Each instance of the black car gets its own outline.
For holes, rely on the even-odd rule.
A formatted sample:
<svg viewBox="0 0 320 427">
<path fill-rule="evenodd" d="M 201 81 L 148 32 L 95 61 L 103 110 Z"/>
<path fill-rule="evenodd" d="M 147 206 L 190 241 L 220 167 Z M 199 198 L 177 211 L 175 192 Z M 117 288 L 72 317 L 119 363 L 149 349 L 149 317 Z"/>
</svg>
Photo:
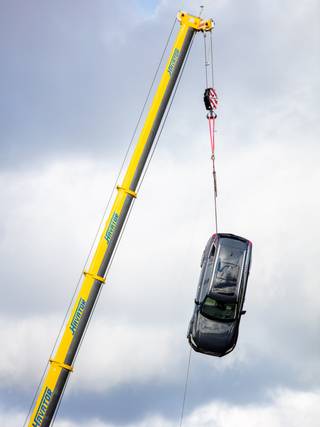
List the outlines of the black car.
<svg viewBox="0 0 320 427">
<path fill-rule="evenodd" d="M 252 243 L 248 240 L 235 235 L 219 233 L 212 236 L 209 240 L 203 253 L 201 264 L 201 271 L 195 303 L 194 313 L 190 322 L 188 333 L 188 339 L 191 346 L 195 351 L 220 357 L 225 355 L 233 350 L 237 342 L 240 320 L 244 313 L 243 308 L 251 261 Z"/>
</svg>

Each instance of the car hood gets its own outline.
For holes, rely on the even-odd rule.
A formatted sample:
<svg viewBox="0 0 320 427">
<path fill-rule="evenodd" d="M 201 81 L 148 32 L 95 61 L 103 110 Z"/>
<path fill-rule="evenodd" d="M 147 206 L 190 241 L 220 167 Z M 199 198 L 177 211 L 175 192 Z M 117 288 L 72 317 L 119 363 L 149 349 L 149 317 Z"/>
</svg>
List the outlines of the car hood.
<svg viewBox="0 0 320 427">
<path fill-rule="evenodd" d="M 237 329 L 237 321 L 229 322 L 222 322 L 206 318 L 198 311 L 196 318 L 194 329 L 193 338 L 197 346 L 202 349 L 213 354 L 222 355 L 231 350 L 235 344 Z"/>
</svg>

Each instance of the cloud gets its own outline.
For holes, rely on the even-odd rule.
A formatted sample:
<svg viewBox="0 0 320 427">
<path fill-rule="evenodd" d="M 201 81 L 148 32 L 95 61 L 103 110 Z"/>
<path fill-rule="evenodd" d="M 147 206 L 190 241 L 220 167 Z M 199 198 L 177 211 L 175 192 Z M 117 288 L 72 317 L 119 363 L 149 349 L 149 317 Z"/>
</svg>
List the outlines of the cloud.
<svg viewBox="0 0 320 427">
<path fill-rule="evenodd" d="M 137 383 L 170 381 L 176 382 L 176 373 L 180 371 L 179 366 L 181 362 L 178 357 L 173 358 L 172 353 L 176 352 L 176 345 L 174 341 L 174 333 L 166 328 L 156 328 L 152 325 L 134 325 L 97 319 L 92 332 L 88 333 L 85 352 L 85 357 L 80 356 L 75 369 L 81 371 L 86 375 L 78 376 L 71 383 L 71 393 L 73 388 L 77 391 L 82 390 L 99 392 L 108 390 L 122 383 Z M 7 343 L 0 356 L 1 366 L 0 371 L 1 389 L 30 387 L 30 382 L 35 383 L 39 375 L 39 368 L 33 364 L 34 354 L 44 362 L 48 360 L 52 347 L 45 337 L 54 333 L 55 318 L 52 314 L 46 318 L 31 318 L 18 321 L 14 319 L 2 318 L 2 323 L 7 325 L 0 330 L 1 339 Z M 97 352 L 97 342 L 102 344 Z M 20 354 L 25 355 L 21 360 Z M 105 338 L 101 343 L 101 337 Z M 12 335 L 16 338 L 11 340 Z"/>
<path fill-rule="evenodd" d="M 93 8 L 85 2 L 78 2 L 77 10 L 64 4 L 42 4 L 28 3 L 28 7 L 15 0 L 4 8 L 1 22 L 3 53 L 0 83 L 3 95 L 1 106 L 1 168 L 14 168 L 17 164 L 26 168 L 66 156 L 80 155 L 106 158 L 123 150 L 130 138 L 165 42 L 174 16 L 182 2 L 161 2 L 152 15 L 141 14 L 133 2 L 108 5 L 100 1 Z M 320 86 L 316 71 L 319 66 L 317 21 L 318 2 L 312 0 L 306 4 L 286 1 L 280 5 L 274 0 L 265 8 L 263 2 L 235 4 L 223 0 L 213 5 L 206 3 L 206 14 L 214 18 L 217 25 L 214 35 L 216 85 L 220 96 L 220 108 L 221 124 L 236 131 L 234 143 L 243 135 L 242 144 L 255 141 L 255 127 L 250 125 L 273 112 L 282 100 L 298 107 L 308 96 L 317 105 L 314 88 Z M 181 151 L 181 144 L 174 134 L 174 129 L 181 133 L 181 125 L 189 135 L 189 129 L 196 129 L 202 121 L 195 120 L 195 112 L 202 111 L 202 93 L 204 80 L 202 39 L 200 35 L 196 40 L 176 97 L 174 117 L 168 121 L 168 130 Z M 190 2 L 191 12 L 197 13 L 201 2 Z M 23 19 L 19 19 L 18 9 Z"/>
<path fill-rule="evenodd" d="M 304 425 L 305 426 L 314 426 L 319 416 L 319 410 L 316 402 L 319 402 L 319 393 L 314 393 L 294 392 L 287 390 L 274 392 L 271 404 L 260 406 L 251 405 L 245 406 L 232 406 L 214 403 L 205 407 L 198 409 L 186 420 L 185 427 L 201 427 L 210 426 L 221 427 L 246 426 L 250 427 L 257 426 L 270 426 L 279 427 L 287 425 L 296 426 Z"/>
<path fill-rule="evenodd" d="M 128 65 L 134 55 L 133 50 L 135 42 L 131 43 L 132 32 L 138 34 L 145 16 L 140 17 L 134 4 L 121 3 L 110 6 L 99 0 L 93 8 L 85 2 L 78 2 L 76 9 L 61 2 L 54 5 L 40 5 L 36 2 L 29 3 L 27 7 L 18 1 L 14 1 L 4 7 L 1 16 L 2 61 L 5 65 L 1 70 L 0 88 L 3 94 L 0 106 L 1 116 L 1 144 L 0 159 L 2 168 L 11 168 L 18 164 L 26 169 L 30 163 L 38 165 L 53 158 L 58 158 L 66 154 L 72 155 L 75 145 L 78 151 L 91 156 L 90 144 L 103 150 L 105 145 L 109 146 L 108 155 L 129 139 L 130 131 L 138 115 L 136 111 L 126 119 L 129 125 L 124 134 L 119 138 L 119 129 L 123 124 L 123 107 L 132 109 L 134 103 L 142 104 L 143 97 L 136 96 L 141 92 L 137 91 L 128 72 Z M 137 88 L 146 92 L 146 86 L 143 78 Z M 131 73 L 136 71 L 133 65 Z"/>
<path fill-rule="evenodd" d="M 229 405 L 216 401 L 214 401 L 207 405 L 200 407 L 189 415 L 184 417 L 183 426 L 188 427 L 253 427 L 257 426 L 266 427 L 271 425 L 275 427 L 280 427 L 288 425 L 295 427 L 302 425 L 306 427 L 314 427 L 319 419 L 320 413 L 319 405 L 320 401 L 320 397 L 319 392 L 297 392 L 287 389 L 282 390 L 274 390 L 271 394 L 271 398 L 269 403 L 264 405 Z M 124 427 L 146 427 L 151 425 L 155 427 L 172 427 L 177 425 L 177 420 L 171 421 L 159 416 L 149 416 L 142 421 L 117 425 Z M 55 422 L 57 427 L 69 427 L 89 425 L 93 427 L 115 427 L 116 424 L 106 423 L 97 418 L 93 418 L 84 422 L 79 422 L 75 423 L 66 419 L 59 419 Z M 0 419 L 2 427 L 12 427 L 21 424 L 23 417 L 19 414 L 9 414 L 5 416 L 0 411 Z"/>
<path fill-rule="evenodd" d="M 108 409 L 112 402 L 117 409 L 117 398 L 126 394 L 129 400 L 135 400 L 134 388 L 138 388 L 147 398 L 137 400 L 132 414 L 139 420 L 156 406 L 160 414 L 175 414 L 170 402 L 164 403 L 166 395 L 174 399 L 180 396 L 185 376 L 187 345 L 185 337 L 199 273 L 199 262 L 204 243 L 212 231 L 212 210 L 210 164 L 205 147 L 207 141 L 204 133 L 199 136 L 202 145 L 190 144 L 186 158 L 176 159 L 169 151 L 167 145 L 160 146 L 140 192 L 85 340 L 64 400 L 65 416 L 88 416 L 94 412 L 104 419 L 120 420 L 116 410 Z M 247 314 L 242 323 L 237 349 L 223 360 L 193 354 L 189 404 L 191 410 L 221 393 L 225 402 L 234 403 L 265 402 L 267 389 L 277 386 L 311 389 L 316 386 L 315 374 L 319 369 L 319 348 L 313 337 L 318 335 L 317 305 L 316 263 L 301 263 L 299 259 L 315 259 L 317 248 L 310 240 L 310 235 L 316 236 L 319 202 L 303 191 L 305 184 L 299 167 L 300 161 L 314 174 L 309 190 L 319 182 L 316 155 L 312 158 L 291 139 L 271 142 L 265 136 L 257 144 L 236 152 L 230 147 L 221 145 L 219 149 L 219 201 L 221 230 L 235 232 L 251 238 L 254 244 L 254 255 L 246 302 Z M 96 226 L 96 219 L 103 209 L 105 182 L 113 181 L 105 164 L 88 161 L 68 161 L 29 175 L 23 172 L 10 180 L 10 186 L 3 185 L 3 196 L 12 200 L 5 204 L 4 239 L 1 256 L 13 283 L 11 290 L 1 302 L 8 315 L 2 322 L 2 339 L 6 344 L 1 374 L 3 387 L 10 386 L 26 398 L 27 388 L 36 384 L 55 338 L 74 284 Z M 7 253 L 10 239 L 21 242 L 22 257 Z M 74 398 L 78 401 L 86 400 L 94 411 L 73 408 Z M 296 231 L 302 223 L 301 204 L 308 215 L 303 234 Z M 272 164 L 272 174 L 266 174 L 265 164 Z M 34 274 L 34 258 L 41 260 Z M 19 362 L 21 353 L 29 356 Z M 33 310 L 38 313 L 36 318 L 30 316 Z M 132 250 L 139 241 L 139 250 Z M 84 194 L 89 195 L 84 205 Z M 64 216 L 59 215 L 62 205 Z M 13 334 L 18 339 L 10 341 Z"/>
</svg>

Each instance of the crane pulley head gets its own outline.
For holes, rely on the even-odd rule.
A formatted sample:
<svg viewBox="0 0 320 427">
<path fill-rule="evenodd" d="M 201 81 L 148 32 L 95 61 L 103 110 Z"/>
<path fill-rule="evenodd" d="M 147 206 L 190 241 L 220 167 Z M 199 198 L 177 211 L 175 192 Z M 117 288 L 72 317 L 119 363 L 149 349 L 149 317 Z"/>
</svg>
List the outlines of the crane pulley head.
<svg viewBox="0 0 320 427">
<path fill-rule="evenodd" d="M 199 17 L 191 15 L 183 11 L 179 11 L 177 15 L 177 18 L 180 23 L 188 26 L 193 28 L 197 31 L 211 31 L 214 27 L 212 19 L 204 20 Z"/>
</svg>

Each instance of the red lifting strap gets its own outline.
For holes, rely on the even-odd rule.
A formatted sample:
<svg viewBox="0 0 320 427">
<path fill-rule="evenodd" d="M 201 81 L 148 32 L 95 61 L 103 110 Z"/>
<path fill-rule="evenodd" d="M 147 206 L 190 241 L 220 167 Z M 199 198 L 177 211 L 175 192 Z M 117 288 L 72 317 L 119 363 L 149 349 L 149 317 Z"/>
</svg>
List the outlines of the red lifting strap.
<svg viewBox="0 0 320 427">
<path fill-rule="evenodd" d="M 214 157 L 215 145 L 214 137 L 215 127 L 215 123 L 216 115 L 209 115 L 209 113 L 207 117 L 208 119 L 209 127 L 210 139 L 212 156 Z"/>
</svg>

